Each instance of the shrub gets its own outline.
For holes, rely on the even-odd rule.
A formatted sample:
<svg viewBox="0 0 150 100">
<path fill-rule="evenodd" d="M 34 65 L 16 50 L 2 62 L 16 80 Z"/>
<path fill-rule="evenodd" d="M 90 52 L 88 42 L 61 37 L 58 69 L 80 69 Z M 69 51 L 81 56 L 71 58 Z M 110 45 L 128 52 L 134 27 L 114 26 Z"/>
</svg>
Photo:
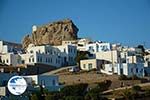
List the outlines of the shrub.
<svg viewBox="0 0 150 100">
<path fill-rule="evenodd" d="M 80 83 L 82 84 L 79 84 L 67 86 L 63 88 L 62 88 L 60 92 L 65 96 L 81 96 L 85 95 L 88 85 L 89 84 Z"/>
<path fill-rule="evenodd" d="M 45 100 L 59 100 L 64 97 L 62 95 L 60 92 L 50 92 L 45 96 Z"/>
<path fill-rule="evenodd" d="M 106 98 L 101 96 L 101 94 L 97 93 L 87 93 L 84 98 L 84 100 L 109 100 Z"/>
<path fill-rule="evenodd" d="M 98 83 L 98 87 L 100 90 L 98 91 L 102 92 L 103 91 L 108 90 L 111 85 L 112 81 L 110 80 L 105 80 L 105 81 Z"/>
<path fill-rule="evenodd" d="M 66 99 L 64 100 L 84 100 L 82 96 L 68 96 L 64 98 Z"/>
<path fill-rule="evenodd" d="M 145 90 L 145 96 L 150 96 L 150 89 L 146 89 L 148 90 Z"/>
<path fill-rule="evenodd" d="M 137 85 L 133 86 L 132 89 L 134 91 L 138 91 L 136 92 L 141 91 L 141 87 Z"/>
<path fill-rule="evenodd" d="M 139 95 L 139 91 L 141 91 L 141 87 L 139 86 L 133 86 L 132 88 L 132 92 L 134 97 L 138 97 Z"/>
<path fill-rule="evenodd" d="M 54 95 L 47 94 L 49 95 L 45 96 L 45 100 L 56 100 Z"/>
<path fill-rule="evenodd" d="M 34 94 L 31 96 L 31 100 L 39 100 L 37 95 L 35 94 Z"/>
</svg>

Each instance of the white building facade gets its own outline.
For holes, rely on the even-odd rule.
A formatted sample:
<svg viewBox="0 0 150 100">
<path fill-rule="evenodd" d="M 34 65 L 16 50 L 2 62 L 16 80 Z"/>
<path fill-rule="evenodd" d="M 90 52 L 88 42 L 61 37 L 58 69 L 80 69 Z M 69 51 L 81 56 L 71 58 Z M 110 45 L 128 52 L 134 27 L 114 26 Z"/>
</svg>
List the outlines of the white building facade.
<svg viewBox="0 0 150 100">
<path fill-rule="evenodd" d="M 98 59 L 88 59 L 86 60 L 81 60 L 80 62 L 80 66 L 81 70 L 84 70 L 89 71 L 93 69 L 100 70 L 101 64 L 102 66 L 102 61 Z"/>
<path fill-rule="evenodd" d="M 53 46 L 47 45 L 39 46 L 35 46 L 32 44 L 31 43 L 27 49 L 27 53 L 26 54 L 22 54 L 20 55 L 21 57 L 22 63 L 26 64 L 30 64 L 32 65 L 36 63 L 40 63 L 50 65 L 57 67 L 65 66 L 70 65 L 74 65 L 76 63 L 74 59 L 75 59 L 77 53 L 76 46 L 69 45 Z"/>
<path fill-rule="evenodd" d="M 101 72 L 109 75 L 116 74 L 121 75 L 125 75 L 129 77 L 133 76 L 134 75 L 135 75 L 139 77 L 144 77 L 144 64 L 140 63 L 135 64 L 131 63 L 123 63 L 121 64 L 105 64 L 104 66 L 101 70 Z"/>
<path fill-rule="evenodd" d="M 111 49 L 111 44 L 110 43 L 106 43 L 96 42 L 95 43 L 91 43 L 86 45 L 86 51 L 90 51 L 88 52 L 93 53 L 105 51 L 110 51 Z"/>
</svg>

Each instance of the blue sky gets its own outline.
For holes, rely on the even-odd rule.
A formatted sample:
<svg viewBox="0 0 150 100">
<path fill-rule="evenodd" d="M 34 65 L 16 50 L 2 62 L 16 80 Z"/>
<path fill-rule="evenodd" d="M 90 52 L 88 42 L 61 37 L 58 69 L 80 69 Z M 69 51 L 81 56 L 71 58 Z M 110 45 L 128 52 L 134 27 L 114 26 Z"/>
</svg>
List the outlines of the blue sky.
<svg viewBox="0 0 150 100">
<path fill-rule="evenodd" d="M 150 47 L 150 0 L 0 0 L 0 39 L 16 42 L 21 42 L 22 38 L 27 34 L 31 34 L 32 25 L 40 25 L 55 21 L 62 19 L 69 18 L 73 20 L 73 21 L 79 29 L 78 36 L 81 37 L 85 37 L 90 38 L 94 40 L 99 40 L 111 42 L 119 42 L 125 45 L 136 46 L 136 45 L 145 43 L 146 47 Z"/>
</svg>

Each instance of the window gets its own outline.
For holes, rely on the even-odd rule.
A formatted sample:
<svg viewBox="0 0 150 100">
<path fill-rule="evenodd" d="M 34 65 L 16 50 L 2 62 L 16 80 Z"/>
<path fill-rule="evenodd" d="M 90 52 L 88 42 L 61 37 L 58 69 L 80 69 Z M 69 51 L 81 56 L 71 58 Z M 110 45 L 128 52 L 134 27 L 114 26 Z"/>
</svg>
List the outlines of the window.
<svg viewBox="0 0 150 100">
<path fill-rule="evenodd" d="M 40 59 L 40 62 L 42 62 L 42 56 Z"/>
<path fill-rule="evenodd" d="M 86 68 L 86 64 L 83 64 L 83 68 Z"/>
<path fill-rule="evenodd" d="M 22 60 L 22 64 L 25 64 L 25 62 L 26 61 Z"/>
<path fill-rule="evenodd" d="M 29 62 L 31 62 L 31 59 L 29 57 Z"/>
<path fill-rule="evenodd" d="M 7 58 L 6 62 L 8 63 L 9 62 Z"/>
<path fill-rule="evenodd" d="M 51 64 L 53 61 L 51 57 L 51 59 Z"/>
<path fill-rule="evenodd" d="M 34 58 L 32 58 L 32 62 L 34 62 Z"/>
<path fill-rule="evenodd" d="M 133 73 L 133 68 L 131 68 L 131 72 Z"/>
<path fill-rule="evenodd" d="M 31 53 L 33 53 L 32 49 L 30 52 Z"/>
<path fill-rule="evenodd" d="M 100 45 L 96 44 L 96 52 L 100 51 L 99 50 L 99 46 Z"/>
<path fill-rule="evenodd" d="M 136 68 L 136 73 L 138 73 L 138 68 Z"/>
<path fill-rule="evenodd" d="M 56 65 L 57 63 L 57 58 L 56 60 Z"/>
<path fill-rule="evenodd" d="M 38 56 L 37 58 L 37 62 L 40 62 L 40 60 Z"/>
<path fill-rule="evenodd" d="M 92 63 L 90 63 L 89 62 L 88 67 L 89 70 L 92 69 Z"/>
<path fill-rule="evenodd" d="M 72 53 L 72 48 L 70 48 L 70 52 Z"/>
<path fill-rule="evenodd" d="M 50 63 L 50 58 L 48 58 L 48 62 Z"/>
<path fill-rule="evenodd" d="M 54 87 L 56 83 L 54 79 L 52 82 L 52 83 Z"/>
<path fill-rule="evenodd" d="M 48 61 L 46 57 L 46 59 L 46 64 Z"/>
</svg>

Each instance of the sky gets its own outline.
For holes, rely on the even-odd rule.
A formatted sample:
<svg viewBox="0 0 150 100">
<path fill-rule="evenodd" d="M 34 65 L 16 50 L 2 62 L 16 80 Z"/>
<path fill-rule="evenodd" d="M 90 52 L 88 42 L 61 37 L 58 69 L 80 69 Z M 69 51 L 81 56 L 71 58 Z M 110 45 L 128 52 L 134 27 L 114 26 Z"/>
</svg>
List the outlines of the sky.
<svg viewBox="0 0 150 100">
<path fill-rule="evenodd" d="M 97 40 L 115 43 L 121 42 L 123 45 L 136 46 L 139 44 L 143 44 L 146 48 L 150 48 L 150 0 L 0 0 L 0 39 L 9 41 L 21 43 L 22 38 L 27 34 L 31 34 L 33 24 L 34 25 L 41 25 L 49 23 L 55 21 L 63 19 L 70 18 L 79 29 L 78 37 L 85 38 L 89 38 L 93 40 Z"/>
</svg>

